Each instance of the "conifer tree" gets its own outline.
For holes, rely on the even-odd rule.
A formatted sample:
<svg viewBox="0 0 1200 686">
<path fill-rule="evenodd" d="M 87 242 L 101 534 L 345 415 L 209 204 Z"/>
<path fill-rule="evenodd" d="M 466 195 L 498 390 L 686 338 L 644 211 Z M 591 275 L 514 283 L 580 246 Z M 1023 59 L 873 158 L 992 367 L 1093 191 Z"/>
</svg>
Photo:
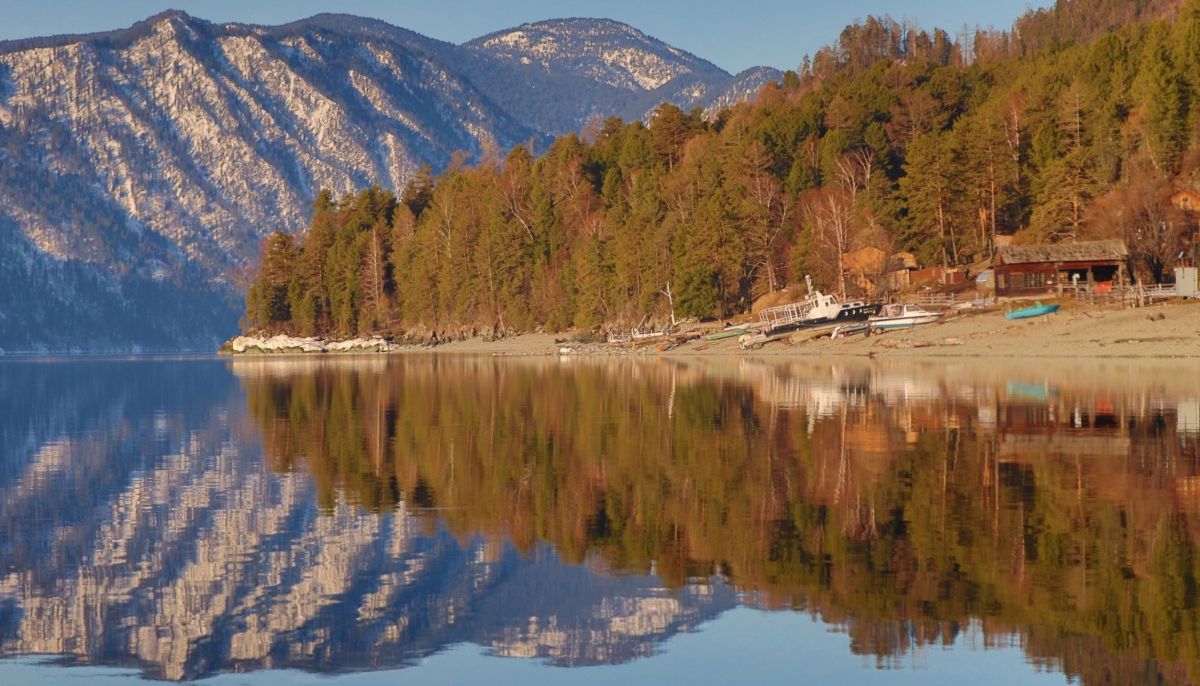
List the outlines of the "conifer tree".
<svg viewBox="0 0 1200 686">
<path fill-rule="evenodd" d="M 291 321 L 291 314 L 288 297 L 290 284 L 292 280 L 296 255 L 293 236 L 280 232 L 274 232 L 263 241 L 260 277 L 252 287 L 247 300 L 246 322 L 249 328 L 273 327 Z"/>
<path fill-rule="evenodd" d="M 1058 131 L 1053 151 L 1041 170 L 1038 206 L 1030 219 L 1038 236 L 1051 240 L 1077 240 L 1081 237 L 1087 204 L 1093 197 L 1095 184 L 1091 170 L 1088 140 L 1090 133 L 1085 118 L 1082 89 L 1076 81 L 1060 95 L 1056 124 Z"/>
<path fill-rule="evenodd" d="M 1142 54 L 1137 87 L 1143 112 L 1146 141 L 1154 166 L 1165 172 L 1173 172 L 1185 146 L 1188 118 L 1186 109 L 1187 103 L 1183 81 L 1173 62 L 1170 52 L 1165 27 L 1151 31 Z"/>
<path fill-rule="evenodd" d="M 962 195 L 961 177 L 958 172 L 958 159 L 953 140 L 947 135 L 931 133 L 917 137 L 909 148 L 905 174 L 901 184 L 907 210 L 908 233 L 905 241 L 925 256 L 946 266 L 958 264 L 957 220 L 959 215 L 956 210 Z"/>
</svg>

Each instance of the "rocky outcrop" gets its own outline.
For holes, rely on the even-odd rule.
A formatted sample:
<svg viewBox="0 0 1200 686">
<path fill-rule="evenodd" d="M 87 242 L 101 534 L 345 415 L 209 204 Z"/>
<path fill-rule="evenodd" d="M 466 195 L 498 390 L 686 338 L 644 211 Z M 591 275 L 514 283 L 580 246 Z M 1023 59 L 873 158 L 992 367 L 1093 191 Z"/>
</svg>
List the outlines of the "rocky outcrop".
<svg viewBox="0 0 1200 686">
<path fill-rule="evenodd" d="M 223 349 L 235 354 L 291 354 L 314 353 L 384 353 L 399 350 L 402 346 L 379 337 L 331 341 L 310 337 L 297 337 L 285 335 L 266 336 L 238 336 L 229 341 Z"/>
</svg>

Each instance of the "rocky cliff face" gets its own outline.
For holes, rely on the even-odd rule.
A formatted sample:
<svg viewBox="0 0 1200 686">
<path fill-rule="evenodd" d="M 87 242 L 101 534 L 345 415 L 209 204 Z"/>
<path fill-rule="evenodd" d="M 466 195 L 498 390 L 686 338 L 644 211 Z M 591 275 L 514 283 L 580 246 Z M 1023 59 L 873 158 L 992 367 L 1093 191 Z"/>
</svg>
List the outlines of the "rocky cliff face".
<svg viewBox="0 0 1200 686">
<path fill-rule="evenodd" d="M 578 128 L 593 115 L 642 114 L 663 98 L 700 106 L 718 102 L 738 80 L 713 66 L 614 22 L 587 20 L 548 22 L 454 46 L 373 20 L 329 14 L 279 27 L 213 24 L 171 11 L 123 31 L 0 43 L 0 350 L 208 349 L 234 331 L 243 284 L 261 237 L 277 229 L 296 231 L 304 227 L 312 200 L 322 187 L 340 194 L 371 184 L 399 188 L 423 162 L 441 169 L 458 149 L 474 154 L 524 143 L 542 144 L 553 134 Z M 740 95 L 753 89 L 754 79 L 741 85 Z"/>
</svg>

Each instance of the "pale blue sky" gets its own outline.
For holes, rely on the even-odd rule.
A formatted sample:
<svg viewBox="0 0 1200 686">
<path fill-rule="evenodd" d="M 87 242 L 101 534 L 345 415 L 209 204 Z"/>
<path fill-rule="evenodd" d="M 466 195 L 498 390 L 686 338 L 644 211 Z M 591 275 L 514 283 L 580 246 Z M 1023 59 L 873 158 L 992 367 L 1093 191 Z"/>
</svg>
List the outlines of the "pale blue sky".
<svg viewBox="0 0 1200 686">
<path fill-rule="evenodd" d="M 432 37 L 457 43 L 527 21 L 569 16 L 608 17 L 628 23 L 675 46 L 690 51 L 732 72 L 760 64 L 784 69 L 797 67 L 803 56 L 834 40 L 844 24 L 871 14 L 913 19 L 925 27 L 939 26 L 953 33 L 967 25 L 1006 27 L 1030 5 L 1026 0 L 991 0 L 979 3 L 960 0 L 720 0 L 407 0 L 0 0 L 0 39 L 99 31 L 123 27 L 170 7 L 208 20 L 276 24 L 325 12 L 341 12 L 378 18 Z M 1049 4 L 1042 0 L 1034 6 Z"/>
</svg>

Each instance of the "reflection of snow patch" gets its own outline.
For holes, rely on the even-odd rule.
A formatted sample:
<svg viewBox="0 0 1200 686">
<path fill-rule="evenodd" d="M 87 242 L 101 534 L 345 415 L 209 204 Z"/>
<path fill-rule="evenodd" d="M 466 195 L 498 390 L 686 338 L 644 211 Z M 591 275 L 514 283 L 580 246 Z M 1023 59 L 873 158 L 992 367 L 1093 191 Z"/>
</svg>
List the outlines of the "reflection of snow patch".
<svg viewBox="0 0 1200 686">
<path fill-rule="evenodd" d="M 1193 398 L 1178 401 L 1176 406 L 1177 420 L 1177 432 L 1180 434 L 1189 434 L 1191 435 L 1200 434 L 1200 400 Z"/>
<path fill-rule="evenodd" d="M 34 483 L 55 476 L 64 472 L 69 459 L 71 445 L 67 440 L 50 442 L 41 448 L 27 467 L 21 477 L 20 482 L 26 484 Z"/>
</svg>

